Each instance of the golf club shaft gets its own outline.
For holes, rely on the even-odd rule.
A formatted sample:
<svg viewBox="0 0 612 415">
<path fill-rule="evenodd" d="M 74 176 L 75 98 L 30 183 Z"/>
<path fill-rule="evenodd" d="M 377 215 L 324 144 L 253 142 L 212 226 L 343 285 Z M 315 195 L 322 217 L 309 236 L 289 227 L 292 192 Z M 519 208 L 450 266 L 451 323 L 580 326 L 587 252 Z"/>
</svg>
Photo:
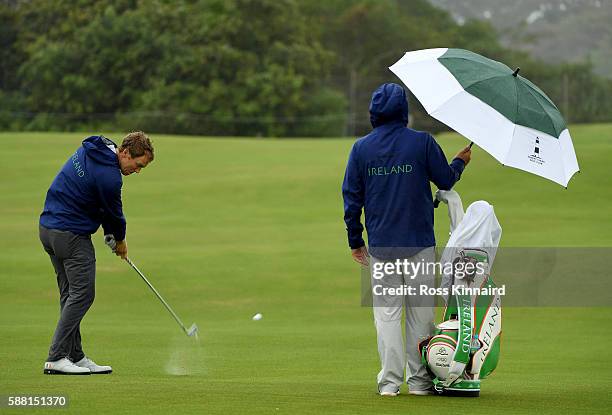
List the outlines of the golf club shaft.
<svg viewBox="0 0 612 415">
<path fill-rule="evenodd" d="M 185 333 L 188 334 L 188 332 L 183 323 L 178 316 L 164 299 L 144 275 L 128 257 L 126 260 L 129 264 L 140 276 L 168 310 Z"/>
</svg>

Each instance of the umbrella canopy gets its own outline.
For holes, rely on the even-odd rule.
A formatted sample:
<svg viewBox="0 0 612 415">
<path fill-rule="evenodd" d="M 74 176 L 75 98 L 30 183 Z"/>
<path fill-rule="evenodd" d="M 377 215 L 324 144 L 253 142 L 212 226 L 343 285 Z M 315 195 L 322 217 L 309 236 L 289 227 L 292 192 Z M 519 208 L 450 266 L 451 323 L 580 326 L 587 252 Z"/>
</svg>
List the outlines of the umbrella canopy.
<svg viewBox="0 0 612 415">
<path fill-rule="evenodd" d="M 477 144 L 503 164 L 536 174 L 565 186 L 579 169 L 569 131 L 561 114 L 550 98 L 534 84 L 503 64 L 466 50 L 439 48 L 408 52 L 390 68 L 419 100 L 429 114 Z"/>
</svg>

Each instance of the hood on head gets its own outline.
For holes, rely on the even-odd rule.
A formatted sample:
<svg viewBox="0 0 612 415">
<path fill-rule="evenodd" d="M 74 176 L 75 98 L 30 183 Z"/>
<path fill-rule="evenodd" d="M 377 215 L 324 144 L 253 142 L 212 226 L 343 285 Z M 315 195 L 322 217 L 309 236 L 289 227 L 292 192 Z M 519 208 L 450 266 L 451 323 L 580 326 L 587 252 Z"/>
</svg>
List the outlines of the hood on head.
<svg viewBox="0 0 612 415">
<path fill-rule="evenodd" d="M 111 151 L 108 146 L 113 145 L 116 147 L 115 143 L 103 136 L 91 136 L 84 140 L 82 144 L 88 157 L 90 157 L 98 163 L 104 165 L 119 166 L 117 154 Z"/>
<path fill-rule="evenodd" d="M 372 96 L 369 109 L 371 123 L 374 128 L 392 122 L 402 122 L 403 126 L 408 124 L 408 104 L 405 90 L 400 85 L 393 83 L 385 83 L 376 89 Z"/>
</svg>

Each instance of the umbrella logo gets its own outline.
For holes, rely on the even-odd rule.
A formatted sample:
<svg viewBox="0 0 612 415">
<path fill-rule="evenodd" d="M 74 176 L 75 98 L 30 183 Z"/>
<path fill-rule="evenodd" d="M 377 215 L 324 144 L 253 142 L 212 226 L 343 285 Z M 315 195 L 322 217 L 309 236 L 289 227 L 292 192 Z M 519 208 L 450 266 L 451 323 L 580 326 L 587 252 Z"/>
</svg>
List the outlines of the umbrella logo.
<svg viewBox="0 0 612 415">
<path fill-rule="evenodd" d="M 528 159 L 532 162 L 539 165 L 543 165 L 545 162 L 543 158 L 541 157 L 541 153 L 540 138 L 536 136 L 532 154 L 528 156 Z"/>
</svg>

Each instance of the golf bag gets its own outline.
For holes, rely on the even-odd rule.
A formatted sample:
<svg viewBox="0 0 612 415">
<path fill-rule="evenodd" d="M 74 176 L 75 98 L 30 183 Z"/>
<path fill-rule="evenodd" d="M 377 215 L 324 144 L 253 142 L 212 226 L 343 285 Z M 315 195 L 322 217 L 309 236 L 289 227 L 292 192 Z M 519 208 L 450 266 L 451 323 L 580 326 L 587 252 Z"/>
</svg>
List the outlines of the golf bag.
<svg viewBox="0 0 612 415">
<path fill-rule="evenodd" d="M 501 298 L 490 273 L 501 235 L 501 229 L 491 205 L 483 201 L 475 202 L 469 206 L 464 216 L 461 200 L 455 191 L 437 191 L 436 199 L 448 205 L 451 222 L 451 236 L 443 253 L 441 261 L 443 271 L 441 284 L 446 304 L 443 322 L 437 325 L 433 336 L 420 342 L 419 349 L 424 364 L 434 379 L 434 388 L 437 394 L 460 396 L 480 396 L 480 381 L 490 375 L 496 367 L 499 359 L 501 332 Z"/>
</svg>

